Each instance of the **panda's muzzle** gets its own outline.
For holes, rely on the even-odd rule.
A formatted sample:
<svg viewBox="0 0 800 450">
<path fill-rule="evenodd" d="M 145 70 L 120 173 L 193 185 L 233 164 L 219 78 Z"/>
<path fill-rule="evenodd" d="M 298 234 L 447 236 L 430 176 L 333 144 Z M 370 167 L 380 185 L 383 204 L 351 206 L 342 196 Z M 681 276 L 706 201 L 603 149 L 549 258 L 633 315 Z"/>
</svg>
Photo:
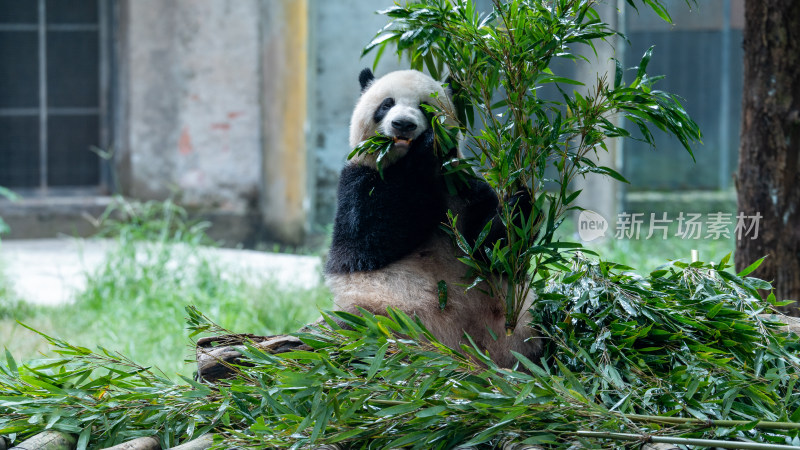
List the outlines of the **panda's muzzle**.
<svg viewBox="0 0 800 450">
<path fill-rule="evenodd" d="M 417 127 L 417 125 L 411 121 L 399 119 L 400 120 L 394 120 L 391 122 L 393 129 L 397 131 L 401 135 L 414 131 Z"/>
<path fill-rule="evenodd" d="M 407 120 L 398 119 L 391 122 L 392 128 L 395 131 L 394 136 L 394 142 L 396 146 L 398 144 L 408 146 L 411 144 L 412 138 L 408 137 L 417 127 L 417 125 L 411 121 Z"/>
</svg>

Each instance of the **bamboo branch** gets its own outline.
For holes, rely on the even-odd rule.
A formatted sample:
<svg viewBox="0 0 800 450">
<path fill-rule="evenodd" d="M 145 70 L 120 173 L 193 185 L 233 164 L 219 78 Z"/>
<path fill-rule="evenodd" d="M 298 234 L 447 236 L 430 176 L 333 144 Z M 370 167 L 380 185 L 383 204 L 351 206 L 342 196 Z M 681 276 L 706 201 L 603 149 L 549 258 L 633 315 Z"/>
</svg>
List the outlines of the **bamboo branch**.
<svg viewBox="0 0 800 450">
<path fill-rule="evenodd" d="M 756 450 L 797 450 L 796 446 L 737 441 L 729 441 L 706 439 L 685 438 L 664 436 L 656 436 L 644 434 L 617 433 L 585 431 L 579 431 L 575 434 L 580 437 L 603 439 L 608 439 L 620 441 L 631 441 L 687 445 L 733 449 Z"/>
<path fill-rule="evenodd" d="M 623 416 L 632 421 L 638 422 L 657 423 L 664 423 L 678 425 L 691 425 L 713 427 L 731 427 L 749 425 L 753 423 L 752 421 L 736 420 L 705 420 L 690 418 L 668 417 L 631 414 L 627 414 Z M 761 429 L 778 429 L 782 430 L 791 429 L 800 429 L 800 423 L 790 422 L 781 422 L 759 421 L 754 426 L 754 428 Z"/>
</svg>

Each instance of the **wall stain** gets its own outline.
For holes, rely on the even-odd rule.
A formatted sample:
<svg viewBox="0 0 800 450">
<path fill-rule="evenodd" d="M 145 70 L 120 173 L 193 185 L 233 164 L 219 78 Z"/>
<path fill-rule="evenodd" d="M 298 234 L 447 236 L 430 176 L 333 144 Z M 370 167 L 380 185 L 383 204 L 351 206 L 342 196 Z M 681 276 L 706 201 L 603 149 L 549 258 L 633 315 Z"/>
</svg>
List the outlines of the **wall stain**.
<svg viewBox="0 0 800 450">
<path fill-rule="evenodd" d="M 185 156 L 190 154 L 194 151 L 193 147 L 190 134 L 189 135 L 188 127 L 184 126 L 181 133 L 178 144 L 178 147 L 180 154 Z"/>
</svg>

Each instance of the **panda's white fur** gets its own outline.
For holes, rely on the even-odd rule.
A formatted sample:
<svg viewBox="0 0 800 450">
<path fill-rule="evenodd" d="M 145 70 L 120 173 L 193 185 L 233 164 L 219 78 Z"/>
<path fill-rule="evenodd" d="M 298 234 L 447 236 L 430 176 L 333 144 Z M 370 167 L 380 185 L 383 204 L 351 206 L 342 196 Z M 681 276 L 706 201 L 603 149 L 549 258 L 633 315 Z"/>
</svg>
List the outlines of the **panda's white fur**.
<svg viewBox="0 0 800 450">
<path fill-rule="evenodd" d="M 356 313 L 359 307 L 376 314 L 384 314 L 388 307 L 394 307 L 410 315 L 416 315 L 443 344 L 456 349 L 469 342 L 464 335 L 468 333 L 479 347 L 488 351 L 495 362 L 504 367 L 511 367 L 517 360 L 510 354 L 511 349 L 532 358 L 540 353 L 541 343 L 529 324 L 530 318 L 526 308 L 511 336 L 506 336 L 503 302 L 484 293 L 486 285 L 464 291 L 466 266 L 457 259 L 461 253 L 453 244 L 451 237 L 437 226 L 424 228 L 426 236 L 409 235 L 409 239 L 419 237 L 418 244 L 411 245 L 398 256 L 376 263 L 370 261 L 371 253 L 383 251 L 382 242 L 388 240 L 387 245 L 404 245 L 402 240 L 391 244 L 390 238 L 406 231 L 401 224 L 406 218 L 402 215 L 392 217 L 394 203 L 425 201 L 426 195 L 443 197 L 443 211 L 448 209 L 465 221 L 469 219 L 473 209 L 485 204 L 497 204 L 496 197 L 482 180 L 475 185 L 483 189 L 469 190 L 451 196 L 446 192 L 415 192 L 414 176 L 423 180 L 427 172 L 423 168 L 399 175 L 399 183 L 411 178 L 407 188 L 384 198 L 379 190 L 386 183 L 391 183 L 391 165 L 397 164 L 396 170 L 412 170 L 400 167 L 400 160 L 415 151 L 433 151 L 419 142 L 430 126 L 419 108 L 419 103 L 437 101 L 440 108 L 452 118 L 454 109 L 448 94 L 439 82 L 417 71 L 397 71 L 373 81 L 370 72 L 367 82 L 362 79 L 362 95 L 353 112 L 350 131 L 350 146 L 354 147 L 377 131 L 396 138 L 397 133 L 390 125 L 396 118 L 412 121 L 417 125 L 413 133 L 402 133 L 401 140 L 391 152 L 385 167 L 386 181 L 374 175 L 375 160 L 369 157 L 354 158 L 343 171 L 339 189 L 339 203 L 329 263 L 326 269 L 326 281 L 332 292 L 337 309 Z M 394 98 L 394 105 L 378 123 L 374 120 L 376 110 L 386 98 Z M 442 281 L 447 285 L 447 305 L 440 310 L 438 285 Z M 362 235 L 380 227 L 374 237 L 360 241 Z M 365 217 L 378 209 L 389 212 L 384 215 Z M 377 239 L 381 242 L 371 250 L 363 249 Z M 406 192 L 415 198 L 405 198 Z M 477 224 L 481 230 L 485 221 Z M 410 137 L 411 145 L 404 141 Z M 362 197 L 352 198 L 360 192 Z M 437 92 L 435 100 L 430 95 Z"/>
<path fill-rule="evenodd" d="M 351 117 L 349 140 L 350 148 L 354 149 L 361 143 L 378 133 L 395 138 L 396 131 L 391 125 L 392 121 L 398 119 L 411 121 L 418 127 L 408 136 L 413 140 L 426 130 L 429 125 L 419 106 L 422 102 L 437 106 L 448 118 L 447 122 L 453 126 L 457 123 L 451 118 L 455 117 L 454 108 L 451 99 L 441 83 L 419 71 L 413 70 L 400 70 L 388 74 L 369 83 L 358 101 Z M 390 109 L 383 121 L 376 124 L 373 120 L 373 113 L 385 98 L 395 98 L 395 106 Z M 385 167 L 404 156 L 408 150 L 408 145 L 396 145 L 384 161 Z M 354 156 L 352 162 L 375 167 L 375 154 Z"/>
</svg>

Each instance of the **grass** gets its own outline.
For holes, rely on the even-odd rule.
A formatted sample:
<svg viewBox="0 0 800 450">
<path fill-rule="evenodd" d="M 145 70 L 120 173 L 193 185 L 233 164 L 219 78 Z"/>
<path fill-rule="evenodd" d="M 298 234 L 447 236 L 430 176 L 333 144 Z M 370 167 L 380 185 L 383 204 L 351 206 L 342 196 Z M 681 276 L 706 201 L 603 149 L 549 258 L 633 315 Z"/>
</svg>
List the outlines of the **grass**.
<svg viewBox="0 0 800 450">
<path fill-rule="evenodd" d="M 44 339 L 23 327 L 17 321 L 48 334 L 88 348 L 102 347 L 119 352 L 141 364 L 156 367 L 169 376 L 190 375 L 194 369 L 194 347 L 185 328 L 185 306 L 194 305 L 217 323 L 231 331 L 268 335 L 294 331 L 319 317 L 319 310 L 331 308 L 331 296 L 324 286 L 311 289 L 283 287 L 261 274 L 244 271 L 233 272 L 215 262 L 212 255 L 201 243 L 208 243 L 203 226 L 186 224 L 182 211 L 168 202 L 163 204 L 123 204 L 136 218 L 109 219 L 106 229 L 117 239 L 119 245 L 109 251 L 104 263 L 93 273 L 87 273 L 86 290 L 77 293 L 73 303 L 56 307 L 33 307 L 15 299 L 13 292 L 0 279 L 0 344 L 21 360 L 36 358 L 38 352 L 50 350 Z"/>
<path fill-rule="evenodd" d="M 78 293 L 74 303 L 57 307 L 31 307 L 19 302 L 0 319 L 0 338 L 13 354 L 22 359 L 33 358 L 36 352 L 47 348 L 42 339 L 17 324 L 15 319 L 43 332 L 89 348 L 100 346 L 120 352 L 143 365 L 155 366 L 172 378 L 177 374 L 190 375 L 193 370 L 194 349 L 185 329 L 184 307 L 194 305 L 224 327 L 233 331 L 267 335 L 294 331 L 319 317 L 318 309 L 330 308 L 330 295 L 324 287 L 305 289 L 280 287 L 270 280 L 259 280 L 255 274 L 224 274 L 225 268 L 215 265 L 209 255 L 203 255 L 198 247 L 171 244 L 142 246 L 130 241 L 122 241 L 117 249 L 110 251 L 106 261 L 96 272 L 88 275 L 87 289 Z"/>
</svg>

